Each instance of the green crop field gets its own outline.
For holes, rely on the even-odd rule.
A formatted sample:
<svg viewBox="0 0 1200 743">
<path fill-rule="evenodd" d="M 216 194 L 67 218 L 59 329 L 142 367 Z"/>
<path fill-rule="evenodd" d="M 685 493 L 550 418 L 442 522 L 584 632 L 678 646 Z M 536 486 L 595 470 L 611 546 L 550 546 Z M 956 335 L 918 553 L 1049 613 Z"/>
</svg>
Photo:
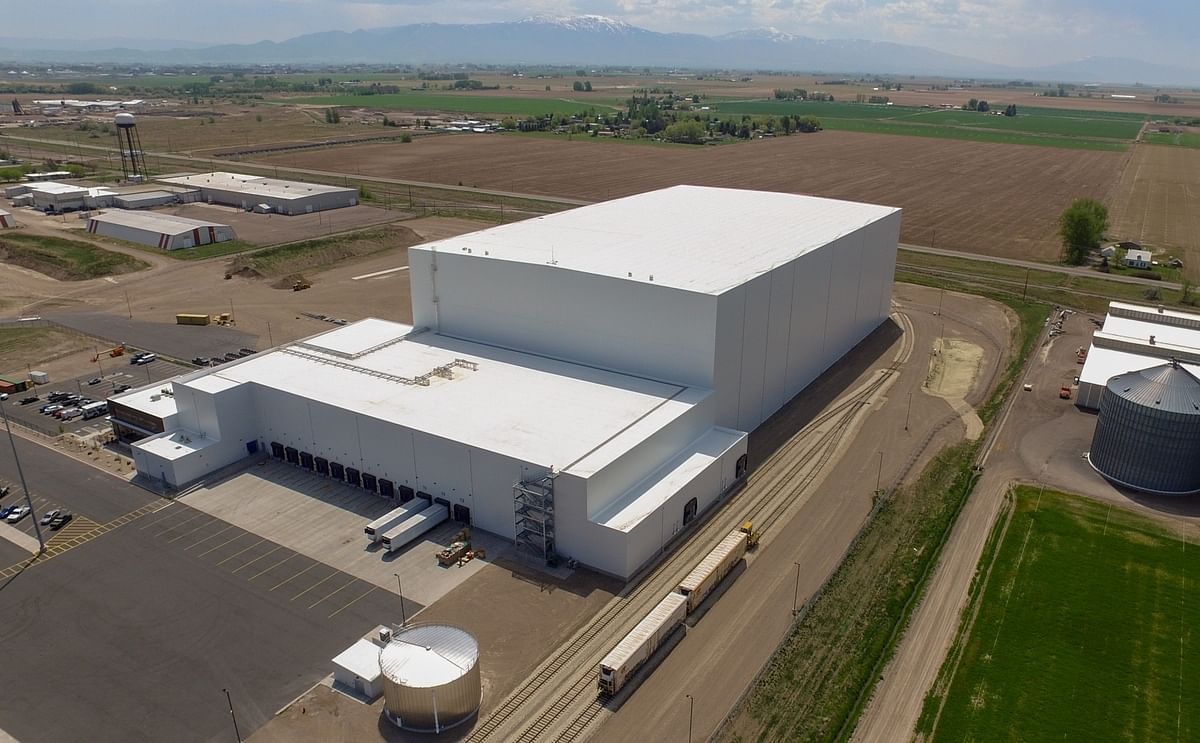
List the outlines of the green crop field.
<svg viewBox="0 0 1200 743">
<path fill-rule="evenodd" d="M 377 109 L 400 110 L 418 112 L 436 112 L 521 115 L 525 116 L 546 115 L 558 113 L 568 115 L 591 109 L 601 112 L 617 110 L 610 99 L 570 99 L 526 98 L 511 96 L 468 93 L 430 93 L 413 91 L 400 93 L 363 96 L 355 95 L 316 96 L 284 99 L 286 103 Z"/>
<path fill-rule="evenodd" d="M 825 129 L 1015 144 L 1026 144 L 1078 149 L 1124 150 L 1137 134 L 1146 116 L 1114 112 L 1073 111 L 1062 109 L 1024 108 L 1013 118 L 982 112 L 852 103 L 772 100 L 721 101 L 715 106 L 720 115 L 811 115 L 817 117 Z"/>
<path fill-rule="evenodd" d="M 1015 490 L 1012 517 L 998 544 L 980 597 L 978 615 L 965 640 L 959 640 L 962 653 L 939 716 L 933 723 L 938 697 L 930 696 L 921 725 L 937 741 L 1190 741 L 1200 737 L 1200 687 L 1190 677 L 1200 663 L 1200 644 L 1191 641 L 1200 624 L 1200 601 L 1196 601 L 1196 577 L 1200 575 L 1200 549 L 1181 540 L 1180 532 L 1114 505 L 1028 486 Z"/>
<path fill-rule="evenodd" d="M 1145 142 L 1158 145 L 1179 146 L 1189 148 L 1200 148 L 1200 133 L 1193 133 L 1189 132 L 1176 134 L 1157 132 L 1147 132 L 1143 137 Z"/>
</svg>

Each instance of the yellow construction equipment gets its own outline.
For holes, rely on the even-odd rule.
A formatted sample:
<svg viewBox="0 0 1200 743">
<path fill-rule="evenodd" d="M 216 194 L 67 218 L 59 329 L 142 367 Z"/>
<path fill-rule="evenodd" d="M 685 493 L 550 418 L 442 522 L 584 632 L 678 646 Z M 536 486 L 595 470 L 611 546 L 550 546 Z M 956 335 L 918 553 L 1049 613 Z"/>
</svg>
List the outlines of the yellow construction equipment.
<svg viewBox="0 0 1200 743">
<path fill-rule="evenodd" d="M 125 351 L 125 347 L 122 343 L 117 346 L 103 351 L 97 352 L 91 359 L 92 363 L 96 363 L 101 355 L 107 354 L 110 357 L 118 357 L 123 355 Z"/>
<path fill-rule="evenodd" d="M 311 283 L 306 280 L 301 279 L 293 282 L 292 287 L 292 291 L 299 291 L 311 288 Z"/>
<path fill-rule="evenodd" d="M 747 534 L 747 549 L 754 549 L 758 546 L 761 534 L 760 532 L 754 530 L 752 521 L 748 520 L 741 525 L 740 530 L 743 533 Z"/>
</svg>

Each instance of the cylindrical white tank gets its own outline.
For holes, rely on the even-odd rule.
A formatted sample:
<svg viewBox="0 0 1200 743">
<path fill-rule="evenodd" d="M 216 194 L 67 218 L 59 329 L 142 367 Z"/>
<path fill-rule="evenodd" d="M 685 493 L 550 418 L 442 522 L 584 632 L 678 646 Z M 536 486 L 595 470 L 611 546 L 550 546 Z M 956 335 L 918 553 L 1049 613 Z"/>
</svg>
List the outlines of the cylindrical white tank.
<svg viewBox="0 0 1200 743">
<path fill-rule="evenodd" d="M 443 624 L 419 624 L 395 631 L 390 642 L 380 650 L 380 662 L 385 700 L 385 714 L 392 723 L 405 730 L 437 733 L 467 721 L 478 712 L 482 694 L 479 663 L 479 646 L 474 637 L 460 628 Z"/>
<path fill-rule="evenodd" d="M 115 117 L 115 122 L 116 126 L 124 128 L 135 126 L 135 117 L 129 113 L 118 113 Z"/>
</svg>

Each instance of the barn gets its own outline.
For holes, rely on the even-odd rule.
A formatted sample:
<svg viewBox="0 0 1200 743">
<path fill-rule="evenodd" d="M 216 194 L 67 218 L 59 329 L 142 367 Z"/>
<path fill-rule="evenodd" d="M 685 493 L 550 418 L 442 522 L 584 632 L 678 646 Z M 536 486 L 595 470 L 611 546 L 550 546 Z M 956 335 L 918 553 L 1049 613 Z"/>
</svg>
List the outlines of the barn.
<svg viewBox="0 0 1200 743">
<path fill-rule="evenodd" d="M 109 210 L 89 218 L 88 233 L 116 238 L 169 250 L 174 250 L 236 239 L 235 231 L 228 225 L 153 212 L 133 212 L 121 210 Z"/>
</svg>

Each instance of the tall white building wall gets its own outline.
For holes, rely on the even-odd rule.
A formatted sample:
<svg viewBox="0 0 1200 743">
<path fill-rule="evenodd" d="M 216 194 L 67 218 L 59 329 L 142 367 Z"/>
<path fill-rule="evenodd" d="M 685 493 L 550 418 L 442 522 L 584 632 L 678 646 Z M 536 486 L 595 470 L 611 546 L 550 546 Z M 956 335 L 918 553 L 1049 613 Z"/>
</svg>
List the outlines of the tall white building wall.
<svg viewBox="0 0 1200 743">
<path fill-rule="evenodd" d="M 686 385 L 707 386 L 711 384 L 716 297 L 657 285 L 644 280 L 629 280 L 484 257 L 479 254 L 458 254 L 415 248 L 409 254 L 414 326 L 427 327 L 439 333 Z"/>
</svg>

